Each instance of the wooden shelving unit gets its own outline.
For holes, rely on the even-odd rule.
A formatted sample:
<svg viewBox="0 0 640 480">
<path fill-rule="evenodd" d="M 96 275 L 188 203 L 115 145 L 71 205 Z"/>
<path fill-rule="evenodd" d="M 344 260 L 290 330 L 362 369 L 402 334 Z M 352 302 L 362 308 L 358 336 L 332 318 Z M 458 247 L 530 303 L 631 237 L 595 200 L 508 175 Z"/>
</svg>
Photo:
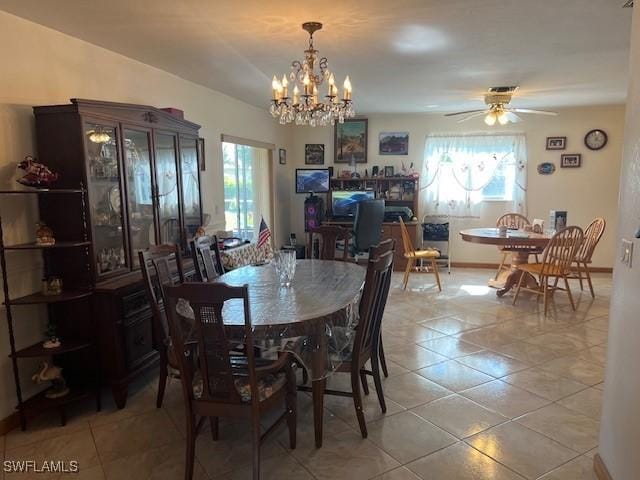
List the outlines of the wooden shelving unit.
<svg viewBox="0 0 640 480">
<path fill-rule="evenodd" d="M 392 177 L 372 177 L 350 178 L 342 178 L 338 177 L 330 179 L 330 189 L 328 201 L 328 206 L 331 206 L 331 191 L 336 190 L 371 190 L 375 192 L 377 198 L 385 198 L 385 205 L 392 206 L 407 207 L 411 209 L 414 215 L 417 215 L 419 203 L 419 178 L 411 176 L 404 177 L 398 176 Z"/>
<path fill-rule="evenodd" d="M 0 267 L 2 271 L 3 291 L 9 337 L 10 348 L 17 400 L 17 408 L 22 430 L 27 428 L 27 417 L 30 412 L 39 412 L 45 410 L 58 409 L 62 425 L 66 424 L 66 406 L 71 403 L 94 395 L 97 409 L 100 410 L 100 379 L 97 373 L 91 378 L 80 379 L 77 375 L 72 378 L 66 378 L 70 392 L 63 397 L 52 399 L 46 397 L 47 388 L 29 398 L 23 398 L 19 369 L 19 358 L 53 357 L 59 360 L 63 355 L 95 349 L 96 362 L 95 372 L 99 372 L 97 357 L 97 343 L 95 338 L 83 338 L 63 337 L 61 347 L 46 350 L 40 342 L 23 348 L 17 349 L 14 328 L 13 307 L 27 305 L 46 304 L 50 320 L 55 317 L 54 312 L 55 305 L 70 303 L 88 297 L 93 294 L 90 283 L 81 288 L 70 288 L 57 295 L 45 295 L 40 292 L 14 298 L 10 294 L 6 255 L 6 251 L 31 251 L 38 250 L 42 252 L 46 273 L 52 256 L 69 249 L 85 249 L 87 274 L 90 268 L 88 256 L 92 244 L 88 239 L 86 217 L 86 189 L 78 189 L 58 189 L 0 190 L 0 195 L 69 195 L 76 198 L 71 201 L 80 201 L 83 218 L 84 230 L 83 239 L 58 241 L 53 245 L 40 245 L 33 243 L 5 245 L 2 221 L 0 217 Z"/>
</svg>

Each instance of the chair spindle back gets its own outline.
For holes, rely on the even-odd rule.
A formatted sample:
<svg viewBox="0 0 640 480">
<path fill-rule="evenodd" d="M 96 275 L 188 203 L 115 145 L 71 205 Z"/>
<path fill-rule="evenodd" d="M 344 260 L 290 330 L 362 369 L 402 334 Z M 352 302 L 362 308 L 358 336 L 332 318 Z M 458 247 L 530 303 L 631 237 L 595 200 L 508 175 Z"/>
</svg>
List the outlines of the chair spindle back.
<svg viewBox="0 0 640 480">
<path fill-rule="evenodd" d="M 598 217 L 590 223 L 584 232 L 584 240 L 576 256 L 576 260 L 583 263 L 590 263 L 593 253 L 605 230 L 606 222 L 604 218 Z"/>
<path fill-rule="evenodd" d="M 552 274 L 556 276 L 564 274 L 569 271 L 571 264 L 583 242 L 584 238 L 583 232 L 581 228 L 576 226 L 570 226 L 556 233 L 551 239 L 543 252 L 542 261 L 543 266 L 541 272 L 542 276 Z"/>
</svg>

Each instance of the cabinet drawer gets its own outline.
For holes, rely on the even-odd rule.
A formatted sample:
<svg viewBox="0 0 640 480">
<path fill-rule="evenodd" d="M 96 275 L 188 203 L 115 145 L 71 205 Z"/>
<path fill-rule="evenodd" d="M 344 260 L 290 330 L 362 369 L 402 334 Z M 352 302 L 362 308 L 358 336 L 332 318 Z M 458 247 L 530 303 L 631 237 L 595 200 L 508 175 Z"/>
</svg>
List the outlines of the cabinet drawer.
<svg viewBox="0 0 640 480">
<path fill-rule="evenodd" d="M 139 362 L 145 358 L 153 349 L 153 341 L 151 321 L 151 317 L 145 317 L 141 319 L 124 326 L 124 332 L 126 352 L 126 360 L 127 366 L 131 369 Z"/>
<path fill-rule="evenodd" d="M 122 297 L 123 317 L 126 319 L 137 316 L 141 313 L 150 310 L 148 299 L 145 290 L 143 289 Z"/>
</svg>

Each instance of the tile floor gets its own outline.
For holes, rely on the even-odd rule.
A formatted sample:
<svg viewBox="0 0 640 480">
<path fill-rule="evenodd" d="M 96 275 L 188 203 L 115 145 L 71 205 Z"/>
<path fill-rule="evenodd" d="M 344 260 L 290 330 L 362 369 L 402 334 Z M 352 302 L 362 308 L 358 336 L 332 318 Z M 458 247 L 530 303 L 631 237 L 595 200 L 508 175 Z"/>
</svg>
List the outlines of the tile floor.
<svg viewBox="0 0 640 480">
<path fill-rule="evenodd" d="M 311 404 L 308 394 L 299 394 L 298 449 L 289 451 L 285 430 L 275 435 L 262 448 L 262 479 L 366 480 L 510 480 L 514 479 L 581 480 L 595 479 L 591 466 L 597 447 L 607 335 L 611 276 L 595 275 L 596 300 L 574 287 L 580 305 L 574 314 L 564 296 L 559 293 L 547 319 L 532 296 L 523 295 L 517 306 L 511 306 L 511 294 L 500 300 L 485 285 L 491 271 L 461 269 L 443 277 L 444 291 L 440 294 L 433 288 L 431 275 L 413 275 L 407 292 L 399 289 L 400 276 L 396 274 L 382 329 L 390 375 L 383 383 L 389 412 L 382 416 L 374 393 L 366 398 L 365 411 L 370 435 L 365 441 L 360 436 L 351 399 L 326 396 L 325 436 L 323 449 L 314 449 Z M 117 411 L 106 393 L 104 410 L 97 414 L 88 406 L 71 416 L 68 425 L 62 429 L 51 416 L 34 421 L 27 432 L 14 431 L 0 438 L 0 459 L 77 459 L 82 469 L 76 479 L 183 479 L 184 452 L 182 398 L 178 382 L 170 383 L 163 408 L 155 409 L 155 379 L 152 373 L 133 388 L 126 410 Z M 208 431 L 202 432 L 197 443 L 196 479 L 251 479 L 249 428 L 244 423 L 222 422 L 219 442 L 213 442 Z M 330 385 L 345 388 L 349 380 L 341 373 L 331 378 Z M 4 479 L 29 478 L 16 474 L 4 474 Z M 38 479 L 66 477 L 37 475 Z"/>
</svg>

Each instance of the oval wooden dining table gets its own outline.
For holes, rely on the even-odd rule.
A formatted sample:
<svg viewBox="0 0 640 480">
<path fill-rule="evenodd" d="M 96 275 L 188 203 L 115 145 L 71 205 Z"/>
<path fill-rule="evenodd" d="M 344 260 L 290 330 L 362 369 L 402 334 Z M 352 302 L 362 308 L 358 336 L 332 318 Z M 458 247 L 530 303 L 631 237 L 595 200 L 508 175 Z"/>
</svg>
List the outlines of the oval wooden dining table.
<svg viewBox="0 0 640 480">
<path fill-rule="evenodd" d="M 537 281 L 533 276 L 518 269 L 518 265 L 528 262 L 529 257 L 532 252 L 544 249 L 551 239 L 551 235 L 519 231 L 508 231 L 507 235 L 501 236 L 498 228 L 474 228 L 460 231 L 460 236 L 464 241 L 472 243 L 497 246 L 511 254 L 511 269 L 500 272 L 497 277 L 489 280 L 489 286 L 497 289 L 496 295 L 501 297 L 518 284 L 521 275 L 527 274 L 526 285 L 533 288 L 537 285 Z"/>
<path fill-rule="evenodd" d="M 316 447 L 322 447 L 323 427 L 323 403 L 327 377 L 338 367 L 329 358 L 329 350 L 342 347 L 329 346 L 329 340 L 333 341 L 332 328 L 339 326 L 353 326 L 357 325 L 359 301 L 364 282 L 366 271 L 362 266 L 350 262 L 315 260 L 297 260 L 294 280 L 289 288 L 281 286 L 274 267 L 270 265 L 240 267 L 224 274 L 216 280 L 235 286 L 248 285 L 251 317 L 256 339 L 284 339 L 298 337 L 304 338 L 303 348 L 297 347 L 292 351 L 309 371 L 312 380 L 315 438 Z M 244 317 L 241 304 L 231 304 L 223 310 L 225 326 L 244 325 Z"/>
</svg>

